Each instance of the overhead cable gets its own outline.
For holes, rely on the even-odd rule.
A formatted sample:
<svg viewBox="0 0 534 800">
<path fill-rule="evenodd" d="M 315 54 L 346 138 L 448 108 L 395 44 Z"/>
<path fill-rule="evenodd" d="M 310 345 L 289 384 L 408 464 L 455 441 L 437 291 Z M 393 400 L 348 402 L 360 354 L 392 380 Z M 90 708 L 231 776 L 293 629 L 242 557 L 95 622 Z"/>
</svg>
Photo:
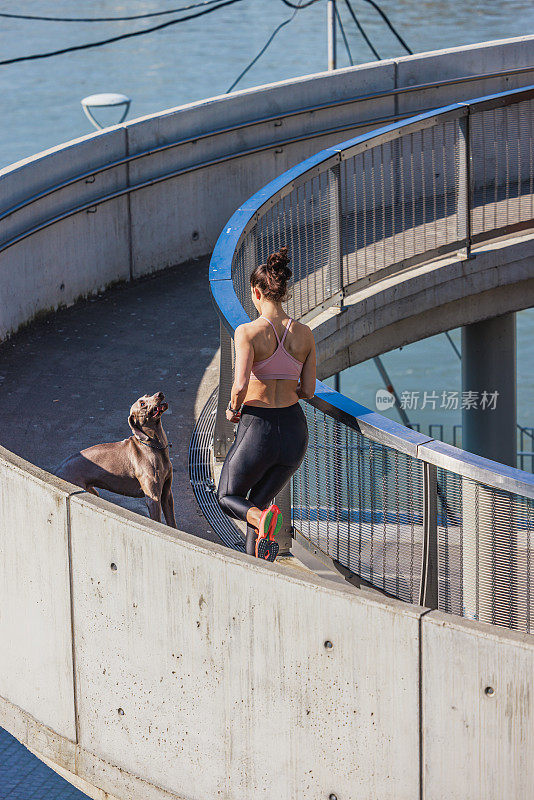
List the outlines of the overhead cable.
<svg viewBox="0 0 534 800">
<path fill-rule="evenodd" d="M 408 54 L 413 55 L 413 51 L 409 47 L 405 41 L 395 28 L 385 13 L 375 1 L 376 0 L 363 0 L 373 6 L 384 20 L 390 29 L 401 44 L 408 53 Z"/>
<path fill-rule="evenodd" d="M 243 0 L 225 0 L 204 10 L 148 28 L 138 31 L 123 34 L 108 38 L 104 40 L 69 47 L 58 50 L 7 59 L 0 61 L 0 65 L 6 65 L 31 60 L 46 58 L 82 50 L 98 47 L 116 42 L 122 40 L 143 35 L 194 19 L 216 11 L 224 7 L 232 5 Z"/>
<path fill-rule="evenodd" d="M 358 29 L 362 35 L 368 46 L 377 60 L 381 60 L 381 58 L 365 31 L 363 27 L 357 18 L 355 13 L 349 1 L 350 0 L 345 0 L 345 3 Z"/>
<path fill-rule="evenodd" d="M 221 1 L 219 0 L 205 0 L 189 5 L 171 9 L 134 15 L 109 17 L 64 17 L 46 16 L 23 14 L 0 12 L 0 17 L 26 20 L 59 22 L 77 22 L 90 23 L 128 21 L 149 18 L 177 13 L 204 6 L 212 5 Z"/>
<path fill-rule="evenodd" d="M 355 65 L 354 64 L 350 48 L 346 34 L 344 28 L 341 17 L 338 10 L 336 2 L 334 7 L 336 16 L 340 29 L 349 60 L 351 66 Z"/>
<path fill-rule="evenodd" d="M 321 0 L 309 0 L 301 5 L 291 2 L 291 0 L 281 0 L 285 5 L 289 7 L 297 10 L 304 9 L 320 1 Z"/>
<path fill-rule="evenodd" d="M 413 55 L 413 52 L 399 32 L 397 31 L 395 27 L 381 7 L 378 4 L 375 0 L 363 0 L 375 8 L 402 46 L 408 54 Z M 292 8 L 298 8 L 291 0 L 281 0 L 284 4 Z M 300 7 L 304 8 L 320 0 L 307 0 L 309 1 Z M 368 43 L 369 44 L 368 38 L 363 33 L 363 29 L 359 26 L 360 31 Z M 342 29 L 342 25 L 340 21 L 340 26 Z"/>
<path fill-rule="evenodd" d="M 261 57 L 274 39 L 280 30 L 291 22 L 294 18 L 298 11 L 312 4 L 309 2 L 305 5 L 290 5 L 295 9 L 290 17 L 278 25 L 276 29 L 272 33 L 265 44 L 253 59 L 238 76 L 226 92 L 226 94 L 230 93 L 241 80 L 244 76 Z"/>
</svg>

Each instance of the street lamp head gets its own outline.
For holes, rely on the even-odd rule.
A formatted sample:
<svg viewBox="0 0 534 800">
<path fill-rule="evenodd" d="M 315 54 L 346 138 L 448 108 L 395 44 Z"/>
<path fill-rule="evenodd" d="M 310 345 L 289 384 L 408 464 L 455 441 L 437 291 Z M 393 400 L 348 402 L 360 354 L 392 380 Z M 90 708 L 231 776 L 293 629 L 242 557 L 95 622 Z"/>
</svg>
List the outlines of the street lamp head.
<svg viewBox="0 0 534 800">
<path fill-rule="evenodd" d="M 95 118 L 91 112 L 91 109 L 98 108 L 125 107 L 124 108 L 121 118 L 116 124 L 122 123 L 127 116 L 131 102 L 130 98 L 123 94 L 117 93 L 101 93 L 88 96 L 80 101 L 85 114 L 98 131 L 108 126 L 101 125 Z"/>
</svg>

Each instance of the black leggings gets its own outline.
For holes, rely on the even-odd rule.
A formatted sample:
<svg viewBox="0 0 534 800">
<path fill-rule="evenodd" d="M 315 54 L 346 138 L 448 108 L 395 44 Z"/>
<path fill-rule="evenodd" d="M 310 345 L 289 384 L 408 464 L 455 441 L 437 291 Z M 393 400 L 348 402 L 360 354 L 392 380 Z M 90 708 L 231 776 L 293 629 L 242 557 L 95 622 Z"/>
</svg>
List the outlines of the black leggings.
<svg viewBox="0 0 534 800">
<path fill-rule="evenodd" d="M 225 460 L 221 474 L 217 495 L 220 506 L 231 517 L 245 521 L 248 510 L 254 506 L 264 510 L 281 490 L 301 464 L 306 452 L 308 441 L 308 429 L 305 415 L 299 403 L 282 408 L 244 406 L 234 442 Z M 256 530 L 247 523 L 246 552 L 251 555 L 255 554 Z"/>
</svg>

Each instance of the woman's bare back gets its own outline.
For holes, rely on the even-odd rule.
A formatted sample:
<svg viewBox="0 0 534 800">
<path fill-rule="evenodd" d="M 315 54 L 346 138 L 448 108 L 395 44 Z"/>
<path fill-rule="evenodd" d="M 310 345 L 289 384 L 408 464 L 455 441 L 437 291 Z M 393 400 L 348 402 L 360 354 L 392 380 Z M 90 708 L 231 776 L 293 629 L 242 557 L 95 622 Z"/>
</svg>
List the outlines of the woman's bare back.
<svg viewBox="0 0 534 800">
<path fill-rule="evenodd" d="M 245 400 L 245 404 L 255 406 L 285 407 L 295 404 L 303 395 L 299 391 L 299 381 L 286 379 L 271 379 L 259 380 L 252 378 L 249 383 Z M 285 315 L 270 320 L 271 324 L 264 319 L 260 318 L 243 326 L 246 330 L 246 337 L 252 346 L 254 353 L 253 363 L 260 362 L 272 356 L 278 347 L 278 343 L 273 327 L 281 342 L 290 317 Z M 301 385 L 305 379 L 306 364 L 313 350 L 313 367 L 315 372 L 315 349 L 313 335 L 309 327 L 293 319 L 284 342 L 284 348 L 292 357 L 304 365 Z"/>
</svg>

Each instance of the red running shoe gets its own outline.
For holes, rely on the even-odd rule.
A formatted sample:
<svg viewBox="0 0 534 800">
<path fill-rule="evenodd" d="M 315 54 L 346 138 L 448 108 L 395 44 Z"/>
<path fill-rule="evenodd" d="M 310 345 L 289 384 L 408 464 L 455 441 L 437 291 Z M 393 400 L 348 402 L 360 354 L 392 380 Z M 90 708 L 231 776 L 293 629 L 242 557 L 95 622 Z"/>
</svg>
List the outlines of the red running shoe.
<svg viewBox="0 0 534 800">
<path fill-rule="evenodd" d="M 258 536 L 256 540 L 256 557 L 273 562 L 275 560 L 279 550 L 279 544 L 274 540 L 282 525 L 283 519 L 282 514 L 276 505 L 272 504 L 261 514 Z"/>
</svg>

